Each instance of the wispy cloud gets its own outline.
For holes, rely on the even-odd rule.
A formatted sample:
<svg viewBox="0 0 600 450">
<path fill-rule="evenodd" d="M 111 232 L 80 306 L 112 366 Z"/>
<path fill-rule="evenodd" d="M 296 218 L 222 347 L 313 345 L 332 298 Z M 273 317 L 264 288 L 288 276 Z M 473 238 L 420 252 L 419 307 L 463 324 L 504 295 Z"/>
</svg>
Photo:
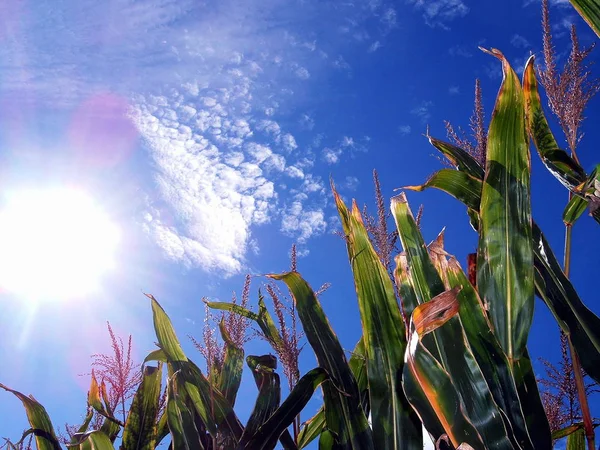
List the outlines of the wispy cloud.
<svg viewBox="0 0 600 450">
<path fill-rule="evenodd" d="M 339 162 L 344 153 L 348 153 L 352 156 L 353 152 L 359 151 L 363 152 L 367 150 L 366 146 L 364 143 L 356 141 L 353 137 L 345 136 L 337 143 L 337 145 L 325 147 L 322 152 L 322 160 L 329 164 L 335 164 Z M 362 141 L 368 142 L 370 138 L 366 137 L 363 137 Z"/>
<path fill-rule="evenodd" d="M 405 136 L 411 133 L 411 126 L 409 125 L 400 125 L 398 128 L 398 132 L 403 136 Z"/>
<path fill-rule="evenodd" d="M 374 52 L 378 50 L 378 49 L 382 47 L 382 45 L 380 41 L 374 41 L 370 46 L 368 50 L 368 52 Z"/>
<path fill-rule="evenodd" d="M 460 90 L 458 86 L 450 86 L 448 90 L 448 93 L 451 95 L 458 95 L 460 92 Z"/>
<path fill-rule="evenodd" d="M 431 117 L 431 108 L 433 105 L 433 101 L 424 101 L 410 111 L 411 114 L 419 119 L 422 124 L 426 124 Z"/>
<path fill-rule="evenodd" d="M 470 10 L 466 4 L 461 0 L 408 0 L 410 4 L 414 4 L 416 8 L 421 11 L 426 23 L 432 27 L 439 27 L 445 29 L 449 29 L 449 23 L 456 19 L 463 17 L 468 14 Z"/>
<path fill-rule="evenodd" d="M 228 0 L 220 3 L 185 0 L 108 0 L 101 2 L 82 0 L 77 6 L 77 15 L 67 8 L 59 8 L 50 0 L 31 3 L 41 11 L 13 18 L 19 26 L 4 27 L 0 32 L 0 59 L 6 63 L 0 93 L 3 99 L 35 100 L 36 104 L 73 109 L 97 92 L 109 92 L 129 100 L 132 120 L 138 128 L 151 171 L 152 182 L 142 186 L 148 203 L 140 215 L 145 230 L 171 260 L 229 275 L 243 269 L 246 253 L 257 247 L 253 228 L 269 223 L 301 242 L 327 229 L 325 191 L 322 181 L 315 174 L 314 162 L 323 154 L 315 115 L 296 108 L 295 102 L 310 110 L 309 93 L 320 89 L 319 76 L 325 70 L 350 71 L 348 40 L 340 31 L 343 25 L 363 49 L 381 42 L 397 27 L 398 15 L 391 1 L 380 1 L 370 4 L 338 4 L 309 0 L 281 7 L 281 0 Z M 364 141 L 338 135 L 326 138 L 337 159 L 366 149 Z M 313 130 L 307 142 L 300 142 L 301 131 Z"/>
</svg>

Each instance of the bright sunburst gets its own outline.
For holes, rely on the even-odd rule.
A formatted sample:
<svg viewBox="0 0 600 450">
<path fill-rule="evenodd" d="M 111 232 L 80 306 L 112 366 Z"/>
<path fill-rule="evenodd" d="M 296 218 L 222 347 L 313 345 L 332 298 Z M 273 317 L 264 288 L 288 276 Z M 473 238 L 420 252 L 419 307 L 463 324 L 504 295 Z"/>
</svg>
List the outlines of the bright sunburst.
<svg viewBox="0 0 600 450">
<path fill-rule="evenodd" d="M 64 301 L 95 291 L 103 274 L 114 266 L 114 258 L 119 236 L 119 231 L 92 199 L 80 191 L 63 188 L 40 190 L 24 190 L 11 193 L 0 211 L 0 287 L 28 300 L 35 301 L 47 300 Z"/>
</svg>

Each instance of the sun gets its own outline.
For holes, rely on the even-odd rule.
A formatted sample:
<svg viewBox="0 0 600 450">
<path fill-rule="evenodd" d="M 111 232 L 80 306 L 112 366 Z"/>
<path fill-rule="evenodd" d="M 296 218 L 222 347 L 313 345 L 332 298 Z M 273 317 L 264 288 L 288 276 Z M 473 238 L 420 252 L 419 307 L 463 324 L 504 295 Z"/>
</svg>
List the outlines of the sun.
<svg viewBox="0 0 600 450">
<path fill-rule="evenodd" d="M 119 240 L 119 229 L 93 200 L 82 191 L 68 188 L 26 189 L 9 193 L 0 209 L 0 289 L 14 294 L 29 301 L 66 301 L 76 299 L 99 290 L 103 275 L 115 267 L 115 256 Z"/>
</svg>

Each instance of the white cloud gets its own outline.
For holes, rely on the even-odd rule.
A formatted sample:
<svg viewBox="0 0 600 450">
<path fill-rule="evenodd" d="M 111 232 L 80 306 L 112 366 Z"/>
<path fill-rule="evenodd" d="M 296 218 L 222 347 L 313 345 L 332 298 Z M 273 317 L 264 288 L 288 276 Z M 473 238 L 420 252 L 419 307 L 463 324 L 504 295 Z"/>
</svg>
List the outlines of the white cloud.
<svg viewBox="0 0 600 450">
<path fill-rule="evenodd" d="M 304 178 L 304 174 L 303 170 L 295 166 L 288 166 L 285 171 L 285 172 L 289 177 L 293 178 L 302 179 Z"/>
<path fill-rule="evenodd" d="M 386 29 L 388 31 L 397 26 L 397 14 L 396 10 L 392 7 L 387 7 L 383 13 L 380 20 Z"/>
<path fill-rule="evenodd" d="M 310 72 L 304 67 L 300 67 L 295 70 L 295 72 L 296 76 L 301 79 L 304 80 L 306 80 L 310 78 Z"/>
<path fill-rule="evenodd" d="M 451 95 L 458 95 L 460 92 L 460 90 L 458 86 L 450 86 L 448 92 Z"/>
<path fill-rule="evenodd" d="M 339 161 L 342 150 L 339 148 L 331 148 L 327 147 L 323 149 L 323 160 L 329 164 L 335 164 Z"/>
<path fill-rule="evenodd" d="M 348 62 L 340 55 L 338 55 L 338 56 L 334 62 L 333 61 L 333 66 L 337 68 L 342 70 L 349 71 L 351 68 Z"/>
<path fill-rule="evenodd" d="M 343 185 L 345 188 L 351 191 L 355 191 L 358 187 L 360 183 L 358 178 L 354 176 L 347 176 Z"/>
<path fill-rule="evenodd" d="M 284 209 L 284 215 L 281 226 L 281 230 L 283 233 L 297 238 L 298 243 L 302 244 L 306 242 L 310 237 L 324 233 L 327 228 L 324 211 L 320 208 L 305 209 L 302 201 L 296 200 Z"/>
<path fill-rule="evenodd" d="M 408 0 L 409 3 L 414 4 L 417 9 L 421 11 L 426 23 L 433 28 L 437 26 L 444 29 L 449 29 L 448 23 L 458 18 L 464 17 L 470 10 L 462 0 Z"/>
<path fill-rule="evenodd" d="M 378 43 L 397 26 L 397 12 L 384 0 L 363 5 L 344 2 L 332 11 L 329 4 L 315 0 L 293 3 L 282 9 L 280 0 L 231 0 L 224 4 L 189 0 L 131 0 L 79 1 L 75 15 L 67 8 L 58 8 L 51 0 L 32 2 L 30 14 L 2 40 L 1 58 L 8 63 L 0 88 L 0 98 L 22 100 L 24 91 L 39 105 L 73 109 L 94 92 L 107 91 L 128 99 L 143 145 L 152 181 L 141 187 L 149 199 L 144 211 L 140 211 L 144 228 L 170 259 L 228 275 L 242 270 L 246 253 L 258 247 L 252 230 L 259 225 L 281 221 L 281 229 L 304 240 L 325 229 L 322 181 L 312 173 L 320 144 L 308 146 L 285 124 L 298 127 L 294 97 L 302 95 L 300 104 L 311 111 L 305 95 L 311 88 L 320 89 L 319 74 L 324 69 L 351 70 L 343 55 L 351 54 L 346 40 L 338 35 L 341 24 L 350 24 L 349 35 Z M 336 152 L 364 150 L 364 142 L 338 136 L 330 137 Z M 300 119 L 304 129 L 314 129 L 316 119 L 307 113 Z M 289 191 L 306 191 L 307 198 L 284 198 Z"/>
<path fill-rule="evenodd" d="M 374 52 L 378 50 L 378 49 L 382 47 L 382 45 L 380 41 L 374 41 L 370 46 L 368 50 L 368 52 Z"/>
<path fill-rule="evenodd" d="M 411 126 L 409 125 L 400 125 L 398 128 L 398 132 L 402 135 L 404 136 L 410 134 L 411 132 Z"/>
<path fill-rule="evenodd" d="M 366 147 L 362 143 L 356 142 L 351 136 L 344 136 L 335 146 L 325 147 L 322 152 L 322 159 L 329 164 L 335 164 L 339 162 L 341 157 L 344 152 L 348 152 L 351 156 L 356 151 L 367 151 Z M 371 139 L 366 135 L 362 140 L 367 142 Z"/>
<path fill-rule="evenodd" d="M 412 115 L 416 116 L 424 125 L 431 117 L 431 112 L 430 110 L 433 105 L 433 101 L 424 101 L 410 111 Z"/>
<path fill-rule="evenodd" d="M 281 138 L 284 149 L 288 152 L 295 150 L 298 146 L 295 139 L 293 135 L 286 133 Z"/>
</svg>

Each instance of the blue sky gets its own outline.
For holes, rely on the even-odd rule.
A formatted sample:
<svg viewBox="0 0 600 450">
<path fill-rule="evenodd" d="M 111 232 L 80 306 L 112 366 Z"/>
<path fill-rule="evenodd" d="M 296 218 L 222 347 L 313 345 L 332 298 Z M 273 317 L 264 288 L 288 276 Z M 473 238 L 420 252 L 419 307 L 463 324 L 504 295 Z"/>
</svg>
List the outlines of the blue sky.
<svg viewBox="0 0 600 450">
<path fill-rule="evenodd" d="M 103 278 L 101 291 L 75 300 L 33 304 L 8 292 L 0 292 L 0 382 L 35 396 L 48 408 L 57 426 L 81 420 L 89 378 L 77 376 L 89 371 L 90 354 L 107 350 L 105 323 L 108 319 L 120 334 L 133 333 L 138 358 L 154 348 L 150 306 L 142 291 L 156 295 L 172 318 L 183 341 L 188 333 L 200 337 L 204 313 L 201 297 L 228 300 L 232 290 L 240 291 L 245 273 L 253 273 L 253 294 L 264 280 L 258 275 L 287 269 L 292 242 L 299 244 L 299 270 L 315 288 L 328 281 L 333 287 L 322 297 L 323 305 L 344 346 L 351 350 L 360 334 L 358 312 L 343 241 L 331 233 L 339 227 L 328 183 L 331 175 L 345 199 L 356 197 L 360 205 L 372 199 L 371 169 L 377 168 L 387 198 L 395 188 L 422 182 L 440 165 L 423 135 L 428 124 L 433 136 L 445 137 L 443 119 L 466 127 L 471 112 L 475 77 L 481 79 L 488 120 L 501 79 L 500 63 L 477 49 L 477 45 L 500 48 L 519 72 L 531 52 L 541 52 L 539 1 L 506 0 L 498 10 L 497 3 L 467 0 L 343 1 L 228 0 L 217 2 L 190 0 L 26 1 L 4 0 L 0 6 L 0 186 L 4 192 L 23 187 L 77 186 L 90 194 L 120 227 L 122 235 L 115 269 Z M 477 244 L 461 205 L 439 192 L 408 195 L 414 210 L 424 203 L 423 234 L 432 240 L 445 225 L 447 249 L 462 260 Z M 533 204 L 535 217 L 560 255 L 562 247 L 561 215 L 567 195 L 533 155 Z M 597 312 L 600 308 L 587 285 L 596 274 L 600 244 L 594 222 L 585 216 L 574 229 L 573 279 L 586 303 Z M 595 38 L 566 1 L 551 1 L 557 49 L 563 57 L 568 47 L 568 26 L 577 22 L 582 43 L 590 44 Z M 558 344 L 558 331 L 544 305 L 538 304 L 530 345 L 533 355 L 552 359 Z M 0 436 L 16 437 L 27 424 L 16 400 L 4 393 L 0 405 Z M 579 154 L 586 170 L 599 159 L 593 144 L 600 135 L 590 124 L 600 111 L 597 99 L 592 102 Z M 253 399 L 256 390 L 246 372 L 242 398 Z M 304 372 L 315 364 L 310 348 L 306 347 L 301 358 Z M 251 343 L 246 353 L 269 351 L 262 343 Z M 253 405 L 249 399 L 239 411 L 244 418 Z"/>
</svg>

